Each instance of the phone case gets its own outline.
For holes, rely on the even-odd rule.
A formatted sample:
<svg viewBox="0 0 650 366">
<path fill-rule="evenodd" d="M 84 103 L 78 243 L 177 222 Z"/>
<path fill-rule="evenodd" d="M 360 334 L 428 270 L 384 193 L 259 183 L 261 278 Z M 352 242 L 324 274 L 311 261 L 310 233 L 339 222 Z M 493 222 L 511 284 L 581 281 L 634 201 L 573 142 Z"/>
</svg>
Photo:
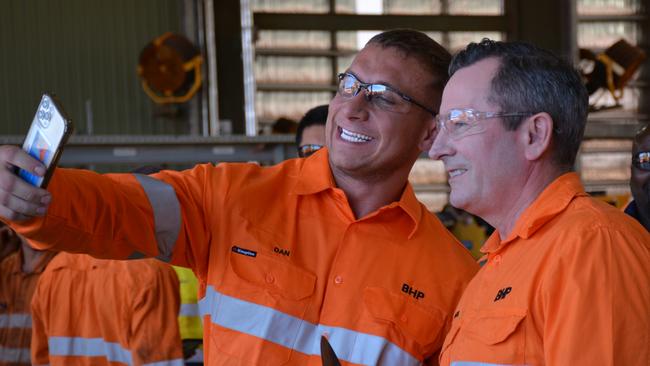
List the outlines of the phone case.
<svg viewBox="0 0 650 366">
<path fill-rule="evenodd" d="M 47 170 L 44 177 L 39 177 L 27 171 L 20 169 L 18 173 L 24 180 L 34 185 L 42 188 L 46 188 L 63 151 L 63 148 L 67 141 L 73 130 L 73 124 L 64 111 L 59 101 L 52 95 L 45 93 L 42 97 L 27 135 L 23 144 L 23 149 L 28 152 L 31 156 L 45 163 Z"/>
</svg>

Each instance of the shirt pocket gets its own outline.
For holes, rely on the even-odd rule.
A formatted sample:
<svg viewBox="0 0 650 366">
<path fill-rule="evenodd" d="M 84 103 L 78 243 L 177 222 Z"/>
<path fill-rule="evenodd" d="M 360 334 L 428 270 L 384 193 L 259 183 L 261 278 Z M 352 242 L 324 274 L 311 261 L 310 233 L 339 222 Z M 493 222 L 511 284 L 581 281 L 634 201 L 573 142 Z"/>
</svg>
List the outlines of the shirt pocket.
<svg viewBox="0 0 650 366">
<path fill-rule="evenodd" d="M 440 333 L 445 323 L 444 313 L 439 309 L 418 304 L 415 300 L 379 287 L 369 287 L 364 290 L 364 312 L 372 324 L 373 333 L 381 336 L 417 358 L 421 361 L 433 354 L 439 347 Z"/>
<path fill-rule="evenodd" d="M 315 290 L 316 279 L 315 275 L 286 261 L 276 259 L 268 254 L 257 252 L 253 255 L 244 255 L 232 250 L 229 256 L 228 263 L 218 295 L 219 299 L 213 305 L 216 319 L 212 319 L 211 342 L 223 355 L 223 360 L 219 361 L 220 355 L 214 355 L 217 363 L 235 359 L 258 365 L 280 365 L 286 363 L 290 357 L 303 322 L 303 317 Z"/>
<path fill-rule="evenodd" d="M 484 362 L 507 364 L 525 364 L 525 346 L 526 336 L 524 319 L 527 315 L 527 309 L 510 308 L 506 309 L 479 310 L 475 316 L 466 318 L 457 341 L 459 354 L 452 350 L 452 360 L 480 360 Z"/>
</svg>

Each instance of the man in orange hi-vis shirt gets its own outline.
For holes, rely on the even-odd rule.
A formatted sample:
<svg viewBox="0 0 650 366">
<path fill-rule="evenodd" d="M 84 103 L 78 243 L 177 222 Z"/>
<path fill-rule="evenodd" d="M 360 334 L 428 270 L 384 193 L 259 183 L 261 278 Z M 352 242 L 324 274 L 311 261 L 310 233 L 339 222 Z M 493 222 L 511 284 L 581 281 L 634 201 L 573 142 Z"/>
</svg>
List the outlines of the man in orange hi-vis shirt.
<svg viewBox="0 0 650 366">
<path fill-rule="evenodd" d="M 50 263 L 39 280 L 32 303 L 32 331 L 31 360 L 33 365 L 108 365 L 123 364 L 130 365 L 183 366 L 183 351 L 177 319 L 180 305 L 179 282 L 175 272 L 169 265 L 153 259 L 126 261 L 96 259 L 84 254 L 59 253 Z"/>
<path fill-rule="evenodd" d="M 0 250 L 4 245 L 13 247 L 14 243 L 18 243 L 18 250 L 0 261 L 0 366 L 12 366 L 31 365 L 30 352 L 32 329 L 32 317 L 30 305 L 38 281 L 46 267 L 57 253 L 46 251 L 38 251 L 31 248 L 25 239 L 7 227 L 2 227 L 3 237 L 0 243 Z"/>
<path fill-rule="evenodd" d="M 183 172 L 164 171 L 153 175 L 100 175 L 85 171 L 59 169 L 45 192 L 22 183 L 7 166 L 16 165 L 38 173 L 38 163 L 16 147 L 0 147 L 0 197 L 0 215 L 13 220 L 12 225 L 45 248 L 87 252 L 97 256 L 124 259 L 148 256 L 193 269 L 200 281 L 199 305 L 204 321 L 204 358 L 207 365 L 320 365 L 320 337 L 326 335 L 344 365 L 404 365 L 435 364 L 460 294 L 478 268 L 469 254 L 415 196 L 407 177 L 415 160 L 433 144 L 436 116 L 450 58 L 449 53 L 425 34 L 409 30 L 385 31 L 371 39 L 339 78 L 338 91 L 330 104 L 326 129 L 326 146 L 308 158 L 290 160 L 269 168 L 251 164 L 204 164 Z"/>
<path fill-rule="evenodd" d="M 468 286 L 454 313 L 453 324 L 442 349 L 441 364 L 459 366 L 486 365 L 650 365 L 650 234 L 634 220 L 613 207 L 587 196 L 577 174 L 572 170 L 586 124 L 588 97 L 578 73 L 569 65 L 552 54 L 529 44 L 496 42 L 485 39 L 478 44 L 473 43 L 456 55 L 450 67 L 451 77 L 443 93 L 438 133 L 429 156 L 443 161 L 449 174 L 451 204 L 481 217 L 497 229 L 481 249 L 485 255 L 482 268 Z"/>
</svg>

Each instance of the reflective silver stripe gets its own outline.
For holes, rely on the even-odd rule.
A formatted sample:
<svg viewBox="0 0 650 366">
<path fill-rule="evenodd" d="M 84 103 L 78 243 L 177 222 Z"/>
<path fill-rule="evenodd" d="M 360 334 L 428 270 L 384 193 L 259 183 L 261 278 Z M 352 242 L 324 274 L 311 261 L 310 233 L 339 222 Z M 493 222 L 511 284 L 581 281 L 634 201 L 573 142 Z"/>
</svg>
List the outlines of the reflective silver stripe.
<svg viewBox="0 0 650 366">
<path fill-rule="evenodd" d="M 165 262 L 169 262 L 171 260 L 173 249 L 180 232 L 181 222 L 181 217 L 180 204 L 173 187 L 166 183 L 146 175 L 134 174 L 145 192 L 149 201 L 153 211 L 157 244 L 159 252 L 157 258 Z"/>
<path fill-rule="evenodd" d="M 189 303 L 187 304 L 181 304 L 179 314 L 179 316 L 194 317 L 199 317 L 200 315 L 199 307 L 198 303 Z"/>
<path fill-rule="evenodd" d="M 208 286 L 205 297 L 198 302 L 202 316 L 209 315 L 214 324 L 260 338 L 309 355 L 320 355 L 320 335 L 327 333 L 329 340 L 339 359 L 358 364 L 385 365 L 421 365 L 418 359 L 385 338 L 343 328 L 314 324 L 281 312 L 269 307 L 245 301 L 219 293 L 212 286 Z"/>
<path fill-rule="evenodd" d="M 48 342 L 50 355 L 57 356 L 70 356 L 105 357 L 108 361 L 115 362 L 120 362 L 129 365 L 133 364 L 131 352 L 123 347 L 118 343 L 107 342 L 100 338 L 63 337 L 49 337 Z"/>
<path fill-rule="evenodd" d="M 31 328 L 32 324 L 32 320 L 30 314 L 2 314 L 0 317 L 0 328 Z"/>
<path fill-rule="evenodd" d="M 451 366 L 513 366 L 515 365 L 503 364 L 485 363 L 481 362 L 461 361 L 455 361 L 451 363 Z"/>
<path fill-rule="evenodd" d="M 7 348 L 0 345 L 0 362 L 6 362 L 10 364 L 20 363 L 24 363 L 31 364 L 30 353 L 30 348 Z"/>
<path fill-rule="evenodd" d="M 185 363 L 183 359 L 175 359 L 173 360 L 166 361 L 162 361 L 151 363 L 143 364 L 143 366 L 185 366 Z"/>
</svg>

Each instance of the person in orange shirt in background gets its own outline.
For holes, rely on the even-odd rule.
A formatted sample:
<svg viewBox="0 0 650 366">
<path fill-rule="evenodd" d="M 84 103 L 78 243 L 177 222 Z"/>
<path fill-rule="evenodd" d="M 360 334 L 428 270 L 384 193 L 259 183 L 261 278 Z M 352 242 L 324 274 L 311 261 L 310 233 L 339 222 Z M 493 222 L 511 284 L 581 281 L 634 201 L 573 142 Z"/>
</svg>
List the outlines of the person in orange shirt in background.
<svg viewBox="0 0 650 366">
<path fill-rule="evenodd" d="M 440 360 L 442 365 L 649 365 L 650 358 L 650 234 L 635 221 L 614 207 L 589 197 L 585 192 L 578 175 L 572 171 L 587 119 L 588 97 L 579 75 L 571 66 L 549 52 L 525 43 L 484 41 L 472 43 L 454 57 L 450 67 L 451 78 L 444 90 L 438 124 L 438 134 L 430 151 L 431 158 L 442 160 L 449 174 L 450 204 L 481 217 L 497 229 L 482 247 L 485 258 L 483 266 L 467 287 L 455 311 L 452 327 L 445 340 Z"/>
<path fill-rule="evenodd" d="M 0 365 L 31 365 L 30 354 L 30 348 L 32 328 L 32 319 L 30 306 L 37 282 L 45 268 L 56 253 L 45 251 L 40 251 L 32 249 L 24 238 L 14 232 L 8 227 L 2 226 L 2 242 L 0 242 L 0 250 L 13 246 L 18 243 L 18 250 L 14 251 L 0 262 Z"/>
<path fill-rule="evenodd" d="M 630 186 L 633 199 L 625 209 L 625 213 L 633 217 L 640 223 L 650 232 L 650 127 L 646 126 L 635 136 L 633 147 L 631 175 Z"/>
<path fill-rule="evenodd" d="M 84 254 L 60 253 L 44 271 L 37 285 L 32 304 L 33 327 L 31 356 L 33 365 L 110 365 L 114 364 L 184 366 L 183 353 L 177 317 L 179 313 L 180 300 L 178 279 L 172 267 L 154 259 L 123 261 L 96 259 Z"/>
<path fill-rule="evenodd" d="M 415 161 L 433 142 L 437 110 L 451 55 L 424 33 L 410 30 L 394 30 L 381 33 L 370 40 L 339 79 L 337 95 L 331 100 L 326 127 L 326 147 L 307 158 L 288 160 L 270 168 L 252 164 L 203 164 L 184 172 L 165 171 L 149 176 L 126 174 L 102 175 L 78 170 L 58 169 L 45 192 L 22 183 L 7 166 L 15 165 L 37 172 L 38 162 L 15 147 L 0 147 L 0 187 L 13 187 L 9 192 L 0 192 L 11 196 L 0 209 L 0 214 L 44 248 L 56 248 L 119 259 L 154 257 L 173 264 L 192 268 L 199 279 L 200 308 L 203 318 L 205 360 L 208 365 L 320 365 L 320 338 L 325 334 L 344 365 L 407 365 L 434 364 L 460 294 L 478 267 L 467 251 L 417 199 L 407 178 Z"/>
</svg>

